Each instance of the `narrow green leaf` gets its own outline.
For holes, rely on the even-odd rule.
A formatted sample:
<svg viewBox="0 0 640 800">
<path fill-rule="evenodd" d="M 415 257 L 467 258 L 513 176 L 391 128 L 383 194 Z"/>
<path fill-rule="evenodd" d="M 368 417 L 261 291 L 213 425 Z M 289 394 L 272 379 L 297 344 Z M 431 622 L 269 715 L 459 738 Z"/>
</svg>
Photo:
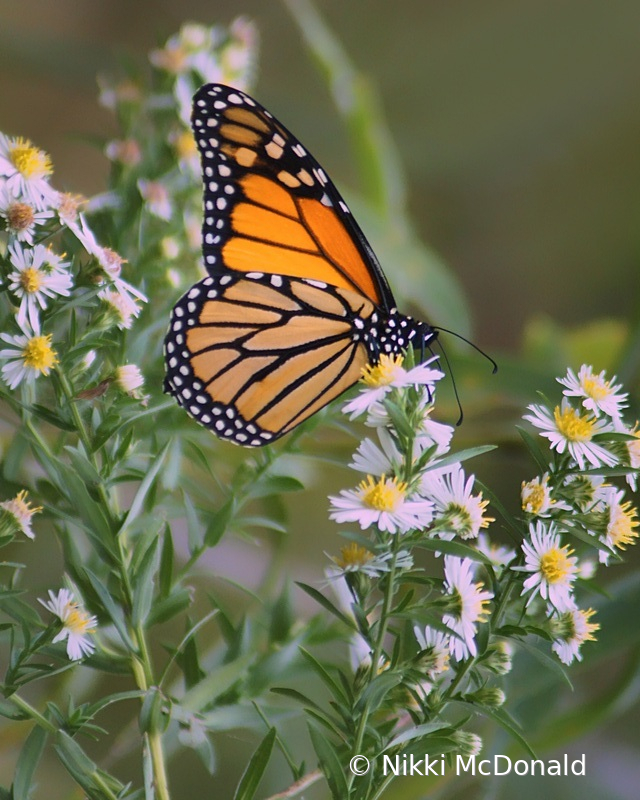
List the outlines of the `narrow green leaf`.
<svg viewBox="0 0 640 800">
<path fill-rule="evenodd" d="M 540 448 L 537 440 L 530 432 L 518 425 L 515 425 L 516 429 L 521 437 L 528 451 L 542 473 L 549 471 L 549 462 Z"/>
<path fill-rule="evenodd" d="M 153 485 L 157 475 L 162 466 L 171 443 L 167 442 L 160 452 L 154 459 L 152 464 L 141 483 L 131 504 L 128 512 L 121 526 L 120 531 L 126 530 L 139 515 L 141 513 L 145 500 Z"/>
<path fill-rule="evenodd" d="M 254 653 L 250 652 L 226 664 L 213 668 L 206 677 L 184 695 L 181 705 L 191 712 L 200 712 L 215 701 L 218 697 L 227 691 L 236 683 L 244 678 L 246 670 L 256 657 Z"/>
<path fill-rule="evenodd" d="M 252 756 L 242 776 L 234 795 L 234 800 L 253 800 L 259 784 L 262 778 L 270 759 L 276 736 L 276 729 L 272 727 L 268 732 Z"/>
<path fill-rule="evenodd" d="M 48 735 L 46 729 L 36 725 L 31 731 L 24 744 L 17 761 L 13 784 L 13 800 L 28 800 L 34 788 L 33 777 L 43 752 Z"/>
<path fill-rule="evenodd" d="M 103 580 L 94 573 L 88 567 L 84 567 L 84 571 L 88 578 L 94 591 L 98 596 L 104 608 L 117 630 L 127 648 L 134 652 L 137 650 L 129 634 L 127 626 L 122 609 L 116 603 L 108 590 L 104 584 Z"/>
<path fill-rule="evenodd" d="M 304 484 L 297 479 L 291 476 L 267 476 L 260 479 L 249 489 L 248 496 L 254 498 L 265 497 L 271 495 L 278 495 L 288 492 L 300 491 L 304 489 Z"/>
<path fill-rule="evenodd" d="M 316 673 L 330 690 L 335 700 L 342 701 L 346 706 L 348 699 L 339 683 L 332 677 L 324 666 L 308 651 L 304 648 L 300 646 L 299 651 L 302 655 L 310 664 Z"/>
<path fill-rule="evenodd" d="M 132 583 L 134 591 L 132 613 L 132 621 L 134 625 L 144 624 L 152 606 L 155 587 L 155 576 L 157 569 L 157 551 L 158 541 L 156 537 L 150 544 L 145 553 L 139 566 L 134 575 Z"/>
<path fill-rule="evenodd" d="M 235 503 L 232 497 L 223 504 L 223 505 L 213 516 L 207 527 L 204 538 L 204 542 L 206 546 L 211 548 L 216 546 L 227 529 L 235 511 Z"/>
<path fill-rule="evenodd" d="M 318 728 L 310 723 L 308 727 L 313 746 L 318 759 L 319 766 L 326 778 L 334 800 L 345 798 L 349 796 L 343 765 L 342 765 L 334 747 Z"/>
<path fill-rule="evenodd" d="M 340 620 L 352 630 L 357 630 L 353 620 L 347 616 L 341 611 L 327 598 L 315 588 L 300 582 L 296 582 L 296 584 L 319 604 Z"/>
<path fill-rule="evenodd" d="M 167 523 L 164 527 L 163 540 L 160 563 L 159 574 L 159 594 L 160 598 L 165 599 L 169 596 L 171 590 L 173 579 L 173 573 L 174 551 L 172 533 L 170 525 Z"/>
<path fill-rule="evenodd" d="M 392 739 L 385 747 L 385 751 L 393 749 L 399 745 L 414 739 L 419 739 L 428 735 L 436 731 L 440 731 L 451 727 L 443 722 L 439 723 L 426 723 L 406 730 Z"/>
</svg>

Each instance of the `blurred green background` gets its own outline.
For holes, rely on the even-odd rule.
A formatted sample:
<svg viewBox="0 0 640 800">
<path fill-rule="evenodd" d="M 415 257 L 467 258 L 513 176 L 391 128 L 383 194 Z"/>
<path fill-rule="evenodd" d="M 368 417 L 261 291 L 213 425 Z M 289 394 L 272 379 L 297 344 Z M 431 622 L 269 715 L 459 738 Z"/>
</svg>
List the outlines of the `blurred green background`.
<svg viewBox="0 0 640 800">
<path fill-rule="evenodd" d="M 612 334 L 593 361 L 595 368 L 615 367 L 627 341 L 633 343 L 638 320 L 638 265 L 640 258 L 640 4 L 635 0 L 525 0 L 443 3 L 432 0 L 345 2 L 326 0 L 317 4 L 350 56 L 377 89 L 407 174 L 413 223 L 425 241 L 438 252 L 462 285 L 471 309 L 474 340 L 507 365 L 495 386 L 516 385 L 515 357 L 525 346 L 537 375 L 548 379 L 559 371 L 547 365 L 554 355 L 563 366 L 566 340 L 551 337 L 561 329 L 612 317 L 621 325 L 598 328 L 580 342 L 600 347 L 604 330 Z M 240 13 L 255 19 L 262 37 L 256 96 L 308 145 L 341 187 L 354 186 L 356 176 L 340 119 L 286 9 L 278 2 L 72 0 L 5 2 L 0 7 L 0 131 L 28 137 L 53 156 L 55 187 L 88 195 L 104 189 L 109 164 L 95 144 L 117 133 L 111 113 L 97 105 L 96 74 L 114 72 L 123 58 L 140 62 L 186 20 L 227 23 Z M 637 688 L 612 722 L 573 744 L 571 753 L 587 752 L 588 778 L 562 779 L 478 784 L 464 790 L 464 798 L 521 796 L 578 797 L 636 798 L 640 777 Z M 335 531 L 326 520 L 326 480 L 317 493 L 292 502 L 292 530 L 309 528 L 309 503 L 317 503 L 317 531 L 312 544 L 292 536 L 293 577 L 317 582 L 323 549 L 336 550 Z M 489 389 L 481 408 L 466 389 L 472 425 L 462 437 L 491 441 L 500 421 L 516 416 L 507 393 Z M 591 688 L 600 690 L 623 666 L 606 661 L 606 634 L 603 629 L 600 659 L 578 677 L 578 694 L 572 698 L 567 686 L 550 688 L 549 704 L 562 708 L 588 702 Z M 485 468 L 501 475 L 516 502 L 520 480 L 528 475 L 519 451 L 507 440 L 500 456 Z M 231 577 L 260 569 L 260 550 L 242 543 L 219 556 Z M 186 753 L 178 798 L 210 786 L 194 755 Z M 234 777 L 254 745 L 217 742 L 223 777 L 227 768 Z M 423 797 L 419 780 L 399 782 L 394 798 Z M 638 609 L 626 607 L 623 620 L 613 617 L 607 622 L 632 625 L 631 638 L 638 637 Z M 638 388 L 637 366 L 626 347 L 626 388 Z M 0 756 L 3 782 L 10 780 L 14 751 Z M 522 379 L 522 399 L 532 402 L 534 379 Z M 333 491 L 350 479 L 343 473 L 328 480 Z M 394 265 L 386 258 L 382 265 L 394 287 Z M 520 713 L 536 716 L 526 705 L 526 693 Z"/>
</svg>

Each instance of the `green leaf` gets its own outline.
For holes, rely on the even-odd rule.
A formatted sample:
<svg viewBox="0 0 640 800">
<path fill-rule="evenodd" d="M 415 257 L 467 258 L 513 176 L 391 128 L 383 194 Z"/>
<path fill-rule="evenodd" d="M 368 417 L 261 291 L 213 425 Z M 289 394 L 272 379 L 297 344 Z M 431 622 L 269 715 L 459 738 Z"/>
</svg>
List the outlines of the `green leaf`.
<svg viewBox="0 0 640 800">
<path fill-rule="evenodd" d="M 349 700 L 338 682 L 334 680 L 326 669 L 313 655 L 304 648 L 300 646 L 299 651 L 302 655 L 310 664 L 312 668 L 329 689 L 332 694 L 334 699 L 342 703 L 346 706 L 349 702 Z"/>
<path fill-rule="evenodd" d="M 166 622 L 190 606 L 193 601 L 193 592 L 191 589 L 182 587 L 177 589 L 167 597 L 154 602 L 149 612 L 146 622 L 146 627 L 149 628 L 154 625 Z"/>
<path fill-rule="evenodd" d="M 406 742 L 424 737 L 434 732 L 449 728 L 447 724 L 443 722 L 437 723 L 426 723 L 406 730 L 392 739 L 385 747 L 378 757 L 382 755 L 382 753 L 392 749 Z"/>
<path fill-rule="evenodd" d="M 27 800 L 34 789 L 33 778 L 44 749 L 48 735 L 47 731 L 37 724 L 31 731 L 24 744 L 17 761 L 12 790 L 13 794 L 13 800 Z"/>
<path fill-rule="evenodd" d="M 315 588 L 300 582 L 296 582 L 296 584 L 319 604 L 340 620 L 352 630 L 356 630 L 356 626 L 353 620 L 344 614 L 327 598 Z"/>
<path fill-rule="evenodd" d="M 181 703 L 183 707 L 192 712 L 200 712 L 215 701 L 218 697 L 226 692 L 235 684 L 243 679 L 248 668 L 256 657 L 254 653 L 250 652 L 226 664 L 212 668 L 206 677 L 190 690 L 185 693 Z"/>
<path fill-rule="evenodd" d="M 84 571 L 88 578 L 94 591 L 98 596 L 104 608 L 120 635 L 126 647 L 133 652 L 137 652 L 137 649 L 130 637 L 122 609 L 117 605 L 108 589 L 106 587 L 103 580 L 94 573 L 88 567 L 84 567 Z"/>
<path fill-rule="evenodd" d="M 253 800 L 259 784 L 262 778 L 270 759 L 276 736 L 276 729 L 272 727 L 268 732 L 252 756 L 242 776 L 234 795 L 234 800 Z"/>
<path fill-rule="evenodd" d="M 304 489 L 304 484 L 294 477 L 281 475 L 267 476 L 260 479 L 248 490 L 248 497 L 255 498 L 265 497 L 271 495 L 277 495 L 288 492 L 300 491 Z"/>
<path fill-rule="evenodd" d="M 516 429 L 521 437 L 528 451 L 542 473 L 543 474 L 549 470 L 549 463 L 548 458 L 546 458 L 540 448 L 537 440 L 530 432 L 518 425 L 515 425 Z"/>
<path fill-rule="evenodd" d="M 144 502 L 154 483 L 157 475 L 162 466 L 169 448 L 169 443 L 167 443 L 153 460 L 150 468 L 141 483 L 131 503 L 128 513 L 121 526 L 120 532 L 126 530 L 140 514 L 143 508 Z"/>
<path fill-rule="evenodd" d="M 343 767 L 335 749 L 329 741 L 315 725 L 309 724 L 308 727 L 313 746 L 317 756 L 319 765 L 327 780 L 332 796 L 336 800 L 343 800 L 349 796 L 349 793 Z"/>
<path fill-rule="evenodd" d="M 149 545 L 142 559 L 139 567 L 134 574 L 132 583 L 133 587 L 132 620 L 133 626 L 144 623 L 152 607 L 155 585 L 154 580 L 157 569 L 157 551 L 158 541 L 156 537 Z"/>
<path fill-rule="evenodd" d="M 164 527 L 163 540 L 159 572 L 159 594 L 160 598 L 165 599 L 169 596 L 171 590 L 173 579 L 173 573 L 174 551 L 171 527 L 167 522 Z"/>
<path fill-rule="evenodd" d="M 207 547 L 211 548 L 216 546 L 232 520 L 235 509 L 235 503 L 233 498 L 229 498 L 223 505 L 213 516 L 207 527 L 204 538 L 204 543 Z"/>
</svg>

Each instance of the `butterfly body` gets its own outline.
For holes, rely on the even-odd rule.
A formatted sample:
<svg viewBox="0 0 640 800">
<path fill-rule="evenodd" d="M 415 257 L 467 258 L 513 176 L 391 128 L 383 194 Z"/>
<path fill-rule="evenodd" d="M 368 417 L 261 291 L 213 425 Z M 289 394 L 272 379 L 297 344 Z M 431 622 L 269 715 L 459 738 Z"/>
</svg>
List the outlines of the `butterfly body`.
<svg viewBox="0 0 640 800">
<path fill-rule="evenodd" d="M 188 290 L 174 308 L 165 342 L 166 390 L 199 422 L 221 437 L 245 446 L 261 446 L 285 434 L 354 384 L 367 364 L 376 363 L 381 353 L 400 354 L 411 342 L 420 350 L 436 335 L 430 326 L 399 314 L 388 283 L 368 243 L 339 194 L 318 163 L 283 125 L 245 93 L 223 85 L 206 85 L 194 96 L 193 129 L 202 158 L 204 189 L 203 255 L 208 276 Z"/>
</svg>

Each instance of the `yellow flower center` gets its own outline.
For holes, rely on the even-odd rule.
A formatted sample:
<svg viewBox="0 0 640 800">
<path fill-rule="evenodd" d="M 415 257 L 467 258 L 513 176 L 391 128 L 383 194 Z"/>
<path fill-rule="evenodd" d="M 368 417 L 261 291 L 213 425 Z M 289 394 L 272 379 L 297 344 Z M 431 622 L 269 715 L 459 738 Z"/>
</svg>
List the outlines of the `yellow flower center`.
<svg viewBox="0 0 640 800">
<path fill-rule="evenodd" d="M 38 292 L 42 285 L 42 275 L 41 271 L 33 267 L 26 268 L 28 269 L 23 270 L 20 276 L 20 283 L 25 292 L 31 294 Z"/>
<path fill-rule="evenodd" d="M 620 549 L 624 550 L 626 545 L 634 544 L 634 539 L 638 538 L 638 532 L 634 529 L 638 526 L 639 522 L 636 518 L 636 511 L 630 501 L 619 506 L 618 511 L 610 522 L 607 532 L 609 538 L 612 544 Z"/>
<path fill-rule="evenodd" d="M 523 484 L 523 499 L 522 504 L 523 510 L 533 514 L 538 514 L 545 506 L 546 495 L 545 486 L 540 483 L 531 482 Z"/>
<path fill-rule="evenodd" d="M 96 629 L 90 616 L 85 611 L 81 609 L 74 603 L 69 603 L 67 606 L 68 611 L 64 620 L 64 626 L 74 633 L 82 635 L 94 633 Z"/>
<path fill-rule="evenodd" d="M 586 394 L 593 399 L 597 401 L 606 398 L 610 393 L 610 386 L 608 381 L 604 381 L 598 377 L 593 376 L 583 379 L 582 385 Z"/>
<path fill-rule="evenodd" d="M 29 340 L 25 346 L 22 353 L 25 365 L 26 366 L 46 374 L 58 361 L 55 353 L 51 347 L 51 334 L 44 336 L 36 336 Z"/>
<path fill-rule="evenodd" d="M 23 490 L 18 493 L 18 495 L 11 501 L 13 509 L 20 518 L 21 520 L 28 519 L 33 515 L 42 511 L 42 506 L 32 507 L 30 502 L 27 499 L 27 490 Z"/>
<path fill-rule="evenodd" d="M 34 222 L 34 210 L 30 205 L 19 202 L 15 202 L 10 205 L 7 210 L 7 218 L 8 226 L 11 230 L 19 232 L 28 229 Z"/>
<path fill-rule="evenodd" d="M 345 569 L 359 567 L 367 563 L 373 559 L 372 553 L 365 548 L 355 542 L 351 542 L 341 548 L 341 556 L 333 560 L 340 568 Z"/>
<path fill-rule="evenodd" d="M 568 407 L 563 411 L 557 406 L 554 412 L 554 419 L 558 430 L 568 441 L 590 441 L 592 437 L 595 421 L 593 421 L 581 416 L 575 409 Z"/>
<path fill-rule="evenodd" d="M 361 382 L 370 387 L 376 387 L 390 385 L 396 377 L 399 369 L 402 367 L 403 359 L 401 355 L 390 356 L 386 354 L 382 354 L 377 364 L 373 365 L 369 364 L 362 368 Z"/>
<path fill-rule="evenodd" d="M 51 174 L 53 170 L 50 158 L 45 152 L 33 146 L 31 142 L 20 137 L 10 149 L 10 157 L 12 162 L 18 171 L 26 178 L 41 178 Z"/>
<path fill-rule="evenodd" d="M 369 475 L 366 480 L 361 482 L 360 488 L 363 492 L 363 501 L 369 506 L 379 511 L 393 511 L 404 499 L 407 487 L 407 484 L 403 482 L 398 482 L 397 478 L 386 480 L 384 475 L 375 483 L 373 477 Z"/>
<path fill-rule="evenodd" d="M 540 564 L 540 570 L 548 584 L 554 584 L 565 579 L 570 572 L 571 564 L 569 557 L 573 551 L 569 549 L 567 545 L 561 548 L 554 548 L 550 550 L 541 557 Z"/>
</svg>

